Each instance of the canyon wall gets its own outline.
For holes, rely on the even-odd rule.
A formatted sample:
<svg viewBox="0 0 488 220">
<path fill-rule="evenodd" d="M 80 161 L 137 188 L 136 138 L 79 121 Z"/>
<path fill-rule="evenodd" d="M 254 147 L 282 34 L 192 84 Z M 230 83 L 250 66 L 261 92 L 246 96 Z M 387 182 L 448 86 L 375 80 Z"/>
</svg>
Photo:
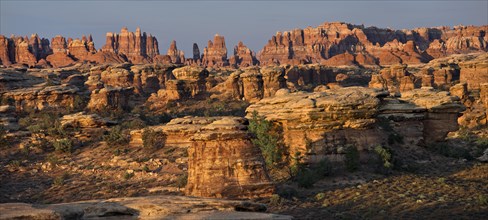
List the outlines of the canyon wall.
<svg viewBox="0 0 488 220">
<path fill-rule="evenodd" d="M 425 63 L 435 58 L 445 57 L 454 54 L 459 54 L 488 51 L 488 25 L 480 26 L 466 26 L 423 28 L 419 28 L 411 30 L 396 30 L 373 27 L 367 27 L 340 22 L 326 22 L 316 27 L 311 27 L 276 33 L 257 54 L 240 42 L 235 46 L 233 55 L 228 59 L 225 38 L 219 35 L 215 35 L 213 41 L 209 41 L 201 57 L 198 45 L 193 44 L 193 57 L 185 60 L 182 52 L 177 50 L 176 43 L 172 42 L 167 55 L 159 55 L 158 41 L 155 37 L 142 31 L 138 27 L 135 32 L 129 32 L 125 26 L 119 33 L 106 33 L 106 43 L 96 52 L 91 35 L 77 39 L 63 40 L 61 36 L 55 37 L 50 44 L 47 39 L 40 38 L 35 34 L 30 37 L 10 37 L 0 36 L 0 64 L 7 66 L 15 64 L 24 65 L 31 67 L 42 67 L 68 65 L 71 58 L 75 62 L 115 63 L 130 62 L 134 64 L 153 63 L 166 63 L 196 65 L 219 68 L 230 66 L 234 68 L 258 65 L 278 65 L 319 64 L 331 66 L 357 65 L 364 66 L 384 66 L 400 64 L 407 64 L 411 65 Z M 50 60 L 54 63 L 44 60 L 51 54 L 55 55 Z M 62 53 L 63 48 L 68 51 Z"/>
</svg>

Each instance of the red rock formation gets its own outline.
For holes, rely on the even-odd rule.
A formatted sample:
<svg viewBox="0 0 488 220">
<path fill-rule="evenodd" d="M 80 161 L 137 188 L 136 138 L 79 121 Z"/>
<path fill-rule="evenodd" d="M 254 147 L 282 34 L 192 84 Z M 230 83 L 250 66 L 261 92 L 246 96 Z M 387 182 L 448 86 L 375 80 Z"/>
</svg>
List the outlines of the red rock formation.
<svg viewBox="0 0 488 220">
<path fill-rule="evenodd" d="M 193 60 L 199 60 L 201 59 L 200 52 L 198 45 L 195 42 L 193 45 Z"/>
<path fill-rule="evenodd" d="M 207 46 L 204 50 L 203 56 L 202 59 L 202 65 L 209 67 L 219 67 L 228 66 L 229 64 L 228 60 L 227 59 L 227 51 L 224 37 L 217 34 L 214 37 L 214 41 L 209 40 Z"/>
<path fill-rule="evenodd" d="M 444 56 L 455 53 L 466 53 L 476 51 L 487 51 L 488 39 L 485 34 L 488 26 L 474 27 L 456 27 L 452 30 L 446 27 L 436 28 L 427 28 L 399 31 L 354 25 L 337 22 L 325 23 L 315 28 L 297 29 L 287 32 L 279 32 L 269 40 L 265 47 L 261 50 L 258 57 L 262 65 L 277 64 L 283 64 L 324 63 L 328 65 L 349 65 L 355 63 L 362 65 L 389 65 L 401 63 L 406 64 L 415 64 L 424 63 L 433 58 Z M 346 55 L 351 53 L 355 58 Z M 335 58 L 338 54 L 343 54 L 342 56 Z"/>
<path fill-rule="evenodd" d="M 26 37 L 18 37 L 14 39 L 15 50 L 14 55 L 15 53 L 15 62 L 18 63 L 22 64 L 26 64 L 29 66 L 35 66 L 37 60 L 35 56 L 29 49 L 30 45 L 29 44 L 29 39 Z"/>
<path fill-rule="evenodd" d="M 2 35 L 0 35 L 0 65 L 10 66 L 12 63 L 10 59 L 9 52 L 9 39 Z"/>
<path fill-rule="evenodd" d="M 392 128 L 402 135 L 406 144 L 421 145 L 444 140 L 448 132 L 458 130 L 457 116 L 464 108 L 457 97 L 453 97 L 444 91 L 440 92 L 424 89 L 418 89 L 403 93 L 401 98 L 383 99 L 386 93 L 362 87 L 348 87 L 327 90 L 327 92 L 317 92 L 311 93 L 303 92 L 291 93 L 284 90 L 279 90 L 275 97 L 265 98 L 251 105 L 246 109 L 247 117 L 251 118 L 254 111 L 268 120 L 282 125 L 283 130 L 284 144 L 293 156 L 296 152 L 301 152 L 305 160 L 311 162 L 316 162 L 325 157 L 341 159 L 342 148 L 348 144 L 355 146 L 361 152 L 367 151 L 368 148 L 386 143 L 390 132 L 383 129 L 378 129 L 377 119 L 383 118 L 388 120 L 393 119 Z"/>
<path fill-rule="evenodd" d="M 170 58 L 171 59 L 171 63 L 177 64 L 181 64 L 184 63 L 185 59 L 184 52 L 177 49 L 176 43 L 177 42 L 173 40 L 170 45 L 169 50 L 168 48 L 167 54 Z"/>
<path fill-rule="evenodd" d="M 133 92 L 133 89 L 129 87 L 130 88 L 112 87 L 108 87 L 110 88 L 105 88 L 93 90 L 91 94 L 89 102 L 87 108 L 92 111 L 116 111 L 125 110 L 129 109 L 129 98 Z"/>
<path fill-rule="evenodd" d="M 106 38 L 106 44 L 102 47 L 102 51 L 108 52 L 112 52 L 116 54 L 125 56 L 127 60 L 135 64 L 148 63 L 152 61 L 152 58 L 159 54 L 158 43 L 156 38 L 151 35 L 147 36 L 145 32 L 142 34 L 140 28 L 137 28 L 135 33 L 133 32 L 129 32 L 127 28 L 125 27 L 121 29 L 121 34 L 107 33 Z"/>
<path fill-rule="evenodd" d="M 243 95 L 242 97 L 247 101 L 251 103 L 253 103 L 258 101 L 262 99 L 264 95 L 263 84 L 263 79 L 258 67 L 251 67 L 244 70 L 245 72 L 241 74 L 240 75 L 240 80 L 242 81 Z"/>
<path fill-rule="evenodd" d="M 237 67 L 247 67 L 257 65 L 258 63 L 254 53 L 248 48 L 240 41 L 234 48 L 234 54 L 229 60 L 229 62 L 232 66 Z"/>
<path fill-rule="evenodd" d="M 244 124 L 245 119 L 236 117 L 224 117 L 218 119 L 207 125 L 203 126 L 192 138 L 192 145 L 188 149 L 188 183 L 186 187 L 186 191 L 187 195 L 203 197 L 232 198 L 240 198 L 263 197 L 269 196 L 273 193 L 274 188 L 268 176 L 263 159 L 261 155 L 260 149 L 251 142 L 250 137 Z"/>
<path fill-rule="evenodd" d="M 471 90 L 480 88 L 480 84 L 488 83 L 488 53 L 485 54 L 473 60 L 459 63 L 460 69 L 461 67 L 460 74 L 460 81 L 468 83 L 468 89 Z"/>
<path fill-rule="evenodd" d="M 74 63 L 75 61 L 74 59 L 70 57 L 68 52 L 67 43 L 64 37 L 63 37 L 59 35 L 52 39 L 52 48 L 53 54 L 48 56 L 46 59 L 52 66 L 57 67 L 61 67 L 70 65 Z"/>
<path fill-rule="evenodd" d="M 87 39 L 85 35 L 83 35 L 81 39 L 82 40 L 78 39 L 71 40 L 73 39 L 68 39 L 68 50 L 70 55 L 74 58 L 78 60 L 90 60 L 90 58 L 96 51 L 92 39 L 91 34 Z"/>
<path fill-rule="evenodd" d="M 389 68 L 382 69 L 378 74 L 373 74 L 371 80 L 369 83 L 369 88 L 380 88 L 385 89 L 393 93 L 397 93 L 412 90 L 415 88 L 415 77 L 409 73 L 406 69 L 407 65 L 396 65 Z"/>
</svg>

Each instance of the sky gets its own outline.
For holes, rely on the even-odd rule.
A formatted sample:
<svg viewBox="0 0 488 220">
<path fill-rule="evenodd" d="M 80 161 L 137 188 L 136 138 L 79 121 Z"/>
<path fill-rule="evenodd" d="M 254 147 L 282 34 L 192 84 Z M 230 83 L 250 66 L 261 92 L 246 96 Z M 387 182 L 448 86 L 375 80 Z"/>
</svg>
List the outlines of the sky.
<svg viewBox="0 0 488 220">
<path fill-rule="evenodd" d="M 50 39 L 57 35 L 79 39 L 83 35 L 92 34 L 97 50 L 104 45 L 106 32 L 119 32 L 125 25 L 131 32 L 140 27 L 143 32 L 150 33 L 158 39 L 160 53 L 165 55 L 171 41 L 176 39 L 178 49 L 183 50 L 187 57 L 191 57 L 193 43 L 198 43 L 201 52 L 216 33 L 225 36 L 228 54 L 232 54 L 233 47 L 240 41 L 257 53 L 277 31 L 285 31 L 310 26 L 315 27 L 324 22 L 341 21 L 349 23 L 397 29 L 411 29 L 417 27 L 452 26 L 461 24 L 466 25 L 488 25 L 488 0 L 469 1 L 452 1 L 447 0 L 427 1 L 414 0 L 406 1 L 297 1 L 270 0 L 266 1 L 248 0 L 244 1 L 231 0 L 227 1 L 149 0 L 140 1 L 92 0 L 75 1 L 61 0 L 0 0 L 0 34 L 8 36 L 12 34 L 26 36 L 36 33 L 41 37 Z"/>
</svg>

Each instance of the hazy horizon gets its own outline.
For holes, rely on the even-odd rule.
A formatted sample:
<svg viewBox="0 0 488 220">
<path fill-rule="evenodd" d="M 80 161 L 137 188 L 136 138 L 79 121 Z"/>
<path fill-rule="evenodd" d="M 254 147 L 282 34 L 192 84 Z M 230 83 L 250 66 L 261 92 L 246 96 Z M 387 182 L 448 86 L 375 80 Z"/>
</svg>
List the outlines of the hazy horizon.
<svg viewBox="0 0 488 220">
<path fill-rule="evenodd" d="M 135 31 L 136 27 L 140 27 L 142 31 L 153 35 L 158 39 L 160 53 L 165 55 L 171 40 L 176 40 L 178 48 L 185 52 L 186 57 L 191 57 L 193 43 L 197 43 L 201 52 L 216 33 L 225 36 L 229 56 L 238 41 L 242 41 L 251 49 L 258 52 L 277 31 L 285 31 L 297 28 L 315 27 L 324 22 L 340 21 L 360 25 L 397 29 L 410 29 L 420 27 L 467 25 L 486 25 L 488 21 L 488 1 L 348 1 L 343 2 L 329 1 L 180 1 L 42 1 L 12 1 L 0 0 L 0 34 L 8 36 L 12 34 L 26 36 L 36 33 L 41 37 L 49 39 L 59 34 L 67 38 L 79 38 L 83 35 L 92 34 L 97 50 L 104 45 L 106 32 L 119 33 L 121 28 L 125 26 L 131 31 Z"/>
</svg>

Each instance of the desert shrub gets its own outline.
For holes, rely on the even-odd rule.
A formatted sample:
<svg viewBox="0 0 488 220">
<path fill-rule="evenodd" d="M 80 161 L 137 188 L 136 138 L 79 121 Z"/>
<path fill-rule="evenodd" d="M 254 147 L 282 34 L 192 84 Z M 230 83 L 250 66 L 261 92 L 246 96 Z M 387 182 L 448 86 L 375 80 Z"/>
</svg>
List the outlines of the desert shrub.
<svg viewBox="0 0 488 220">
<path fill-rule="evenodd" d="M 470 160 L 472 157 L 468 150 L 464 148 L 457 146 L 453 146 L 447 143 L 437 143 L 430 147 L 431 150 L 444 156 L 449 157 L 461 159 L 462 158 Z"/>
<path fill-rule="evenodd" d="M 144 148 L 148 148 L 159 149 L 164 147 L 165 142 L 166 138 L 164 134 L 161 132 L 153 131 L 155 130 L 147 128 L 143 130 L 142 139 Z"/>
<path fill-rule="evenodd" d="M 172 116 L 168 114 L 155 114 L 157 115 L 151 114 L 147 114 L 141 113 L 139 116 L 140 119 L 144 121 L 147 125 L 156 125 L 161 123 L 165 123 L 169 122 L 172 118 Z"/>
<path fill-rule="evenodd" d="M 316 167 L 315 166 L 314 170 L 318 176 L 324 177 L 329 176 L 332 174 L 332 165 L 330 161 L 326 158 L 320 160 Z"/>
<path fill-rule="evenodd" d="M 88 97 L 84 97 L 80 95 L 77 95 L 74 97 L 73 104 L 71 111 L 74 112 L 82 111 L 87 105 L 89 100 Z"/>
<path fill-rule="evenodd" d="M 396 144 L 394 143 L 402 144 L 404 143 L 403 136 L 395 131 L 391 125 L 389 120 L 385 118 L 380 118 L 377 123 L 378 123 L 378 126 L 381 127 L 384 131 L 388 133 L 388 144 L 391 145 Z"/>
<path fill-rule="evenodd" d="M 67 138 L 62 138 L 64 139 L 60 139 L 52 142 L 54 148 L 56 152 L 68 153 L 72 153 L 73 149 L 73 144 L 72 140 L 71 140 Z"/>
<path fill-rule="evenodd" d="M 325 197 L 325 193 L 318 193 L 317 195 L 316 193 L 315 199 L 318 201 L 320 201 L 324 199 Z"/>
<path fill-rule="evenodd" d="M 150 170 L 148 166 L 146 165 L 144 165 L 142 169 L 144 172 L 149 172 Z"/>
<path fill-rule="evenodd" d="M 13 105 L 15 104 L 15 100 L 11 97 L 2 96 L 1 101 L 1 105 Z"/>
<path fill-rule="evenodd" d="M 6 146 L 8 145 L 7 136 L 6 138 L 7 131 L 5 127 L 1 124 L 0 125 L 0 147 Z"/>
<path fill-rule="evenodd" d="M 53 179 L 53 185 L 55 186 L 59 186 L 64 185 L 66 180 L 69 178 L 69 174 L 65 172 L 65 173 L 61 174 L 63 175 L 58 176 Z"/>
<path fill-rule="evenodd" d="M 375 160 L 372 160 L 376 163 L 374 163 L 375 167 L 377 173 L 384 174 L 390 174 L 395 165 L 407 168 L 409 168 L 398 161 L 394 160 L 392 151 L 388 148 L 379 145 L 375 147 L 374 146 L 373 152 L 376 156 Z"/>
<path fill-rule="evenodd" d="M 480 194 L 477 199 L 479 205 L 482 206 L 487 206 L 488 204 L 488 196 L 486 195 Z"/>
<path fill-rule="evenodd" d="M 310 188 L 315 183 L 322 178 L 331 175 L 332 171 L 332 166 L 329 160 L 326 158 L 323 159 L 316 164 L 307 168 L 304 164 L 300 162 L 301 157 L 298 152 L 294 158 L 295 162 L 291 165 L 291 177 L 293 177 L 294 181 L 297 182 L 298 186 L 305 188 Z"/>
<path fill-rule="evenodd" d="M 123 132 L 122 127 L 120 126 L 114 126 L 107 132 L 109 133 L 103 136 L 103 140 L 107 142 L 108 145 L 113 146 L 118 146 L 127 144 L 129 141 L 129 140 Z"/>
<path fill-rule="evenodd" d="M 282 150 L 279 144 L 280 136 L 273 131 L 273 124 L 262 116 L 258 116 L 257 112 L 252 112 L 252 118 L 249 122 L 249 130 L 253 135 L 252 142 L 261 149 L 263 156 L 268 167 L 273 167 L 282 160 Z"/>
<path fill-rule="evenodd" d="M 470 130 L 465 128 L 461 128 L 458 133 L 458 137 L 462 140 L 469 142 L 472 142 L 474 138 L 473 139 L 474 135 L 473 132 Z"/>
<path fill-rule="evenodd" d="M 382 162 L 382 166 L 386 168 L 392 168 L 393 165 L 392 160 L 392 154 L 390 150 L 380 145 L 379 145 L 374 148 L 374 151 L 381 161 Z"/>
<path fill-rule="evenodd" d="M 19 124 L 20 126 L 28 129 L 31 133 L 36 134 L 42 134 L 59 137 L 63 137 L 67 135 L 66 131 L 63 128 L 59 120 L 59 112 L 55 110 L 43 112 L 37 114 L 31 113 L 26 117 L 19 119 Z"/>
<path fill-rule="evenodd" d="M 404 143 L 403 136 L 395 132 L 391 132 L 393 133 L 389 133 L 388 138 L 388 144 L 392 145 L 396 143 L 401 144 L 403 144 Z"/>
<path fill-rule="evenodd" d="M 270 204 L 276 206 L 280 205 L 281 203 L 282 198 L 277 194 L 272 194 L 270 198 Z"/>
<path fill-rule="evenodd" d="M 479 137 L 481 138 L 477 138 L 475 142 L 476 145 L 480 148 L 484 150 L 484 149 L 488 148 L 488 138 L 484 137 Z"/>
<path fill-rule="evenodd" d="M 132 130 L 137 129 L 141 129 L 145 127 L 146 126 L 146 122 L 141 119 L 137 118 L 135 119 L 129 120 L 122 122 L 121 126 L 125 129 L 130 129 Z"/>
<path fill-rule="evenodd" d="M 32 117 L 28 116 L 22 118 L 21 117 L 18 121 L 19 126 L 23 128 L 26 128 L 31 125 L 35 123 L 35 121 Z"/>
<path fill-rule="evenodd" d="M 134 172 L 125 172 L 123 178 L 126 180 L 128 180 L 135 176 Z"/>
<path fill-rule="evenodd" d="M 301 164 L 302 157 L 300 152 L 296 152 L 294 156 L 289 160 L 289 173 L 290 177 L 294 177 L 298 174 L 300 170 L 304 168 L 302 162 Z"/>
<path fill-rule="evenodd" d="M 314 170 L 306 169 L 302 169 L 297 175 L 295 179 L 298 184 L 298 186 L 305 188 L 311 188 L 316 181 L 317 183 L 318 178 L 316 172 L 312 171 Z"/>
<path fill-rule="evenodd" d="M 61 124 L 60 120 L 59 119 L 55 119 L 54 123 L 50 126 L 52 127 L 47 128 L 47 134 L 54 137 L 65 137 L 69 134 L 68 133 Z"/>
<path fill-rule="evenodd" d="M 358 170 L 360 165 L 360 160 L 359 162 L 360 157 L 359 152 L 355 146 L 349 145 L 345 147 L 345 161 L 346 169 L 351 172 L 357 171 Z"/>
<path fill-rule="evenodd" d="M 186 187 L 188 180 L 188 174 L 187 173 L 180 175 L 177 179 L 176 184 L 178 188 L 178 189 Z"/>
<path fill-rule="evenodd" d="M 298 195 L 298 191 L 295 188 L 287 186 L 282 186 L 277 189 L 277 192 L 280 197 L 287 199 L 292 199 L 292 198 L 297 196 Z"/>
</svg>

